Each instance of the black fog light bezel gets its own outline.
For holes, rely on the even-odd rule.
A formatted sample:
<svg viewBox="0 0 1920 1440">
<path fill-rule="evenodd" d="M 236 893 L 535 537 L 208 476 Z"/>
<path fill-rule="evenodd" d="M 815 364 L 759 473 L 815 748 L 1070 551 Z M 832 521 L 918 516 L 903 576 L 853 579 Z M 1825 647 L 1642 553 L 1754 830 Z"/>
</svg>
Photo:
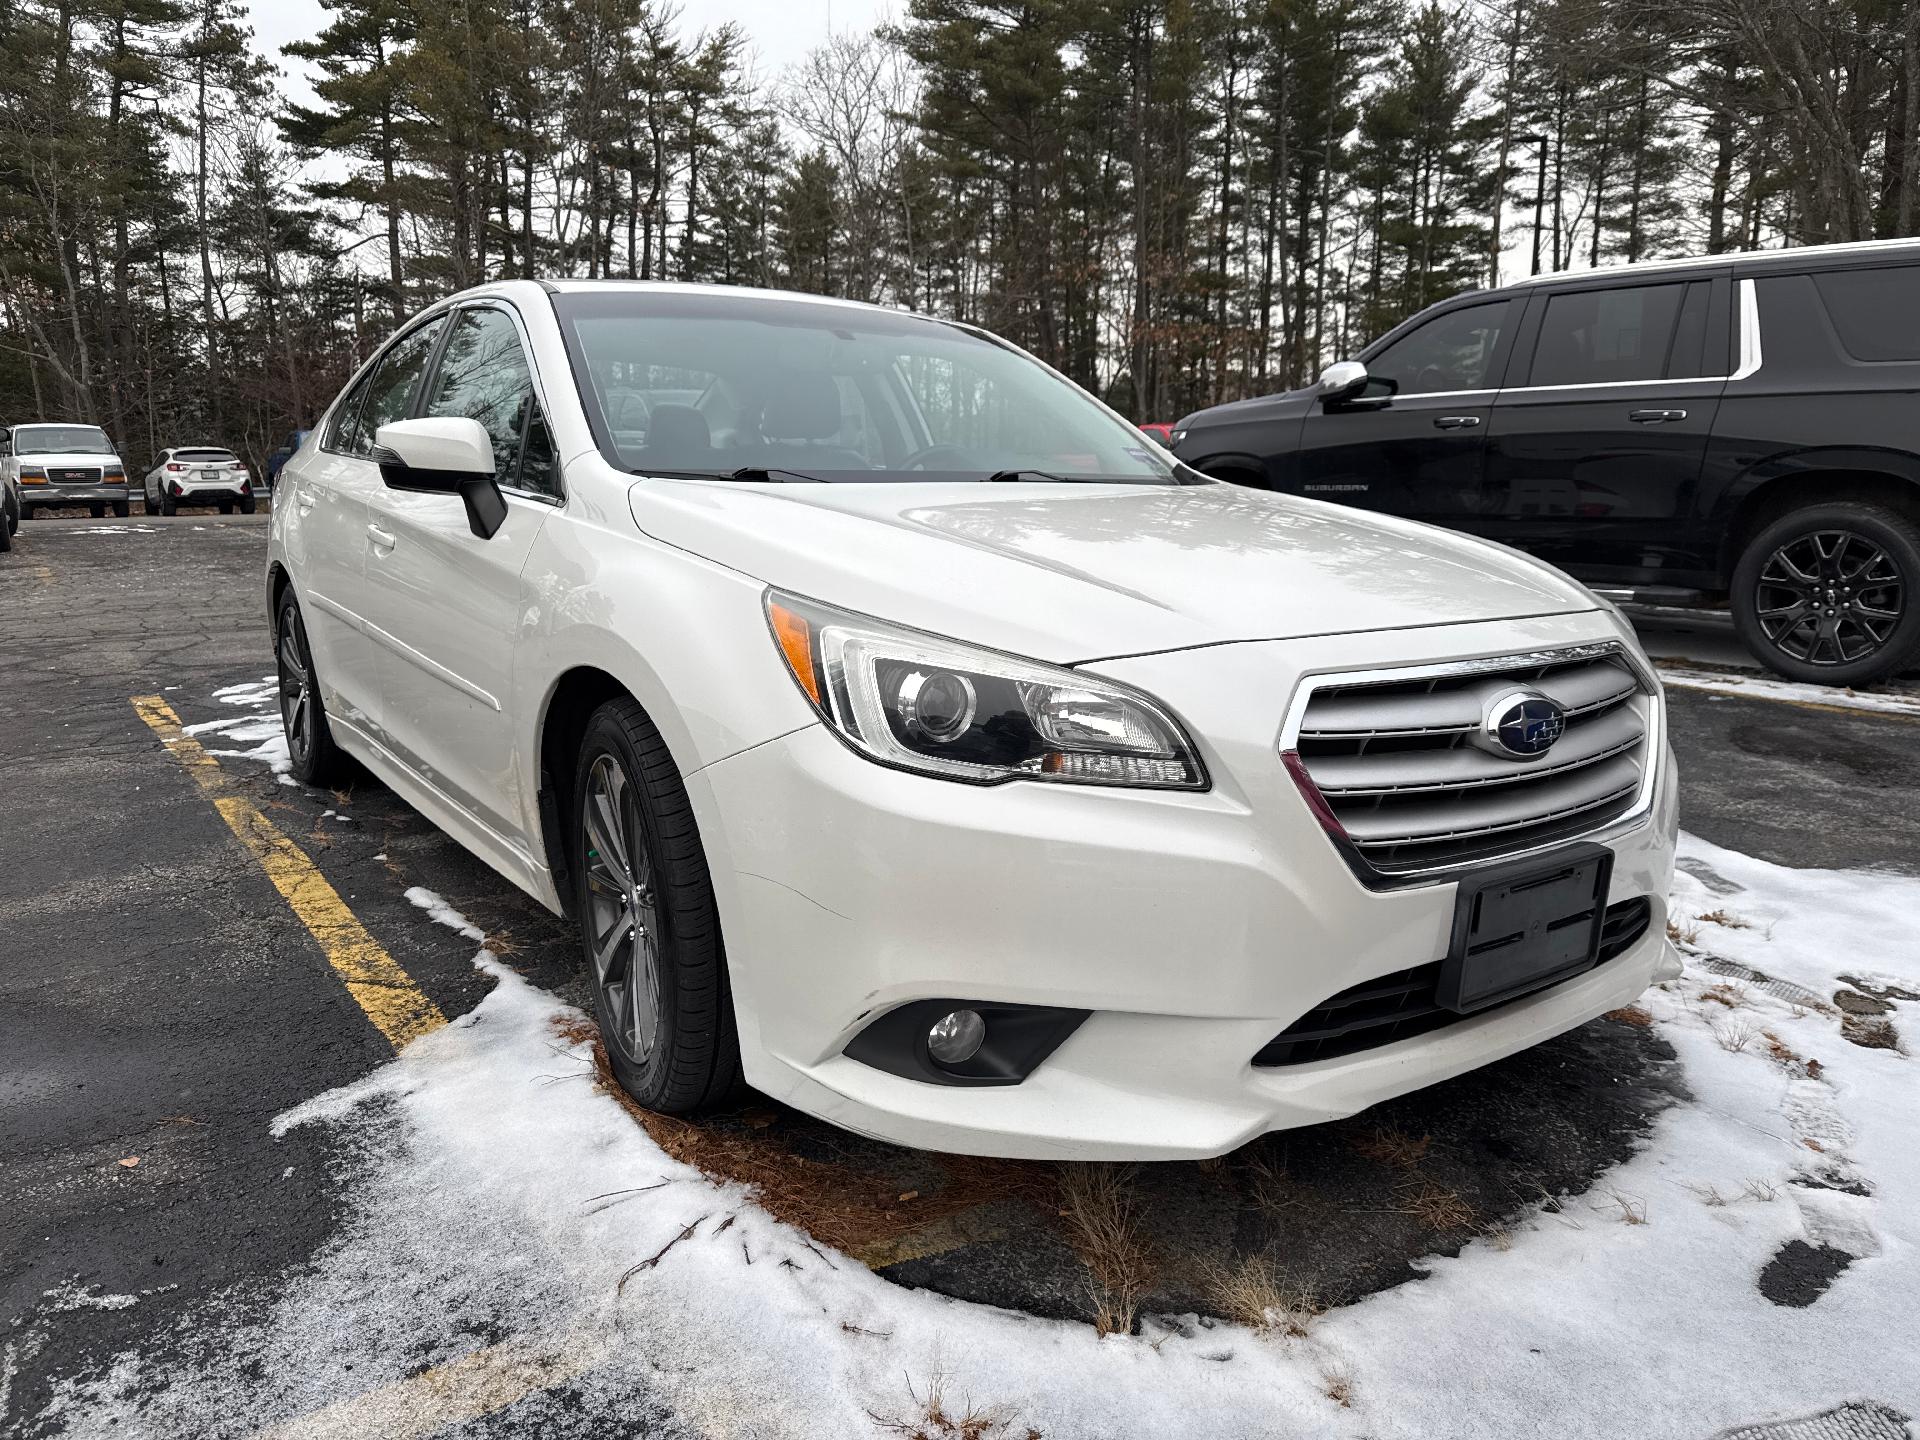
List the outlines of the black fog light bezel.
<svg viewBox="0 0 1920 1440">
<path fill-rule="evenodd" d="M 907 1002 L 871 1020 L 844 1048 L 844 1055 L 882 1071 L 922 1082 L 952 1086 L 1011 1086 L 1026 1080 L 1091 1014 L 1092 1010 L 938 998 Z M 964 1009 L 976 1011 L 985 1023 L 986 1035 L 980 1049 L 965 1062 L 946 1066 L 932 1057 L 927 1044 L 930 1028 L 947 1014 Z"/>
</svg>

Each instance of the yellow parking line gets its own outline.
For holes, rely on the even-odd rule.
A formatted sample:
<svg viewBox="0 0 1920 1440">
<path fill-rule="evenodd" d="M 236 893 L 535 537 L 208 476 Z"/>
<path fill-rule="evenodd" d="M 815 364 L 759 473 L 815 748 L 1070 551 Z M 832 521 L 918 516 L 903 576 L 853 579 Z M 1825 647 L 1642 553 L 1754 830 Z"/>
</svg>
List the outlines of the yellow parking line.
<svg viewBox="0 0 1920 1440">
<path fill-rule="evenodd" d="M 577 1379 L 605 1359 L 607 1343 L 595 1334 L 579 1333 L 545 1338 L 521 1336 L 463 1355 L 413 1376 L 334 1403 L 314 1413 L 261 1432 L 254 1440 L 359 1440 L 370 1435 L 389 1440 L 416 1440 L 455 1425 L 495 1414 L 535 1392 Z"/>
<path fill-rule="evenodd" d="M 446 1017 L 363 926 L 305 852 L 288 840 L 261 812 L 234 787 L 216 760 L 191 736 L 185 734 L 177 715 L 161 696 L 133 697 L 134 709 L 197 783 L 291 908 L 308 929 L 360 1008 L 396 1049 L 446 1023 Z"/>
</svg>

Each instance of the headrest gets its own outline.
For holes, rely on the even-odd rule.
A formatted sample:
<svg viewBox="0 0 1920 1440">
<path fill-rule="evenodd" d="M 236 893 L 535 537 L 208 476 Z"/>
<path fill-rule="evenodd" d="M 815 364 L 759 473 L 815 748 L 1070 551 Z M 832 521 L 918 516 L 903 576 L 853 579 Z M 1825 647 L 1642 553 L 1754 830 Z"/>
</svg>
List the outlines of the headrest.
<svg viewBox="0 0 1920 1440">
<path fill-rule="evenodd" d="M 649 459 L 677 468 L 698 468 L 709 463 L 711 456 L 711 440 L 709 426 L 703 414 L 691 405 L 662 403 L 653 406 L 647 431 L 645 451 Z"/>
<path fill-rule="evenodd" d="M 784 373 L 774 384 L 764 403 L 760 429 L 763 438 L 774 440 L 820 440 L 836 436 L 842 428 L 843 420 L 840 393 L 834 378 L 824 372 L 796 372 Z"/>
</svg>

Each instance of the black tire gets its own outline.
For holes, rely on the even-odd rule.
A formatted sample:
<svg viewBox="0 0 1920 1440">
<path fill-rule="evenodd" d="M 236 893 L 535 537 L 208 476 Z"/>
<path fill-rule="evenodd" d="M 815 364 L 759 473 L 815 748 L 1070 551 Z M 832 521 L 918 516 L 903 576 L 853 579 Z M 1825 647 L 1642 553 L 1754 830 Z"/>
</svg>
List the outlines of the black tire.
<svg viewBox="0 0 1920 1440">
<path fill-rule="evenodd" d="M 163 516 L 174 516 L 177 512 L 177 502 L 172 496 L 162 496 L 160 512 Z"/>
<path fill-rule="evenodd" d="M 0 553 L 10 552 L 13 547 L 13 535 L 9 516 L 5 513 L 4 508 L 0 508 Z"/>
<path fill-rule="evenodd" d="M 1889 508 L 1866 502 L 1836 501 L 1793 511 L 1770 524 L 1749 541 L 1736 566 L 1732 583 L 1732 607 L 1740 638 L 1766 666 L 1796 681 L 1835 685 L 1865 684 L 1900 670 L 1920 652 L 1920 524 Z"/>
<path fill-rule="evenodd" d="M 95 519 L 100 519 L 104 518 L 106 511 L 106 506 L 102 503 L 93 503 L 88 506 L 88 510 L 91 517 Z"/>
<path fill-rule="evenodd" d="M 288 742 L 291 775 L 308 785 L 331 786 L 345 778 L 350 760 L 333 742 L 298 601 L 290 587 L 281 598 L 275 626 L 275 652 L 283 730 Z"/>
<path fill-rule="evenodd" d="M 39 508 L 35 506 L 25 505 L 22 509 L 22 519 L 23 523 L 28 520 L 39 518 Z"/>
<path fill-rule="evenodd" d="M 131 500 L 121 500 L 114 503 L 112 507 L 113 513 L 116 518 L 129 518 L 131 514 Z"/>
<path fill-rule="evenodd" d="M 228 500 L 222 500 L 218 502 L 218 513 L 224 516 L 233 513 L 233 503 Z"/>
<path fill-rule="evenodd" d="M 157 517 L 165 513 L 163 501 L 159 499 L 144 498 L 144 507 L 146 515 L 150 517 Z"/>
<path fill-rule="evenodd" d="M 725 956 L 709 872 L 682 778 L 654 724 L 636 702 L 623 698 L 606 702 L 590 719 L 577 757 L 568 824 L 577 916 L 596 1015 L 613 1073 L 627 1093 L 645 1109 L 684 1115 L 723 1104 L 739 1087 L 739 1050 Z M 653 983 L 639 985 L 635 967 L 643 966 Z M 651 1023 L 635 997 L 652 1000 Z"/>
<path fill-rule="evenodd" d="M 255 497 L 250 493 L 238 501 L 239 510 L 241 514 L 248 515 L 256 514 L 257 502 Z"/>
</svg>

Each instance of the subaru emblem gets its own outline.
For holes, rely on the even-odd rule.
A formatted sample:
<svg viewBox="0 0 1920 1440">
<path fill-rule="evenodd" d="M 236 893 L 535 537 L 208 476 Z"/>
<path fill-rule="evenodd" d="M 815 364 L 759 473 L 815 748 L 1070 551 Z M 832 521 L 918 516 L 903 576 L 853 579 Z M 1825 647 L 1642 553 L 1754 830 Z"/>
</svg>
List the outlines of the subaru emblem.
<svg viewBox="0 0 1920 1440">
<path fill-rule="evenodd" d="M 1565 727 L 1565 712 L 1557 702 L 1535 690 L 1511 689 L 1495 694 L 1485 705 L 1481 724 L 1473 739 L 1480 749 L 1509 758 L 1535 759 L 1545 755 L 1562 735 Z"/>
</svg>

